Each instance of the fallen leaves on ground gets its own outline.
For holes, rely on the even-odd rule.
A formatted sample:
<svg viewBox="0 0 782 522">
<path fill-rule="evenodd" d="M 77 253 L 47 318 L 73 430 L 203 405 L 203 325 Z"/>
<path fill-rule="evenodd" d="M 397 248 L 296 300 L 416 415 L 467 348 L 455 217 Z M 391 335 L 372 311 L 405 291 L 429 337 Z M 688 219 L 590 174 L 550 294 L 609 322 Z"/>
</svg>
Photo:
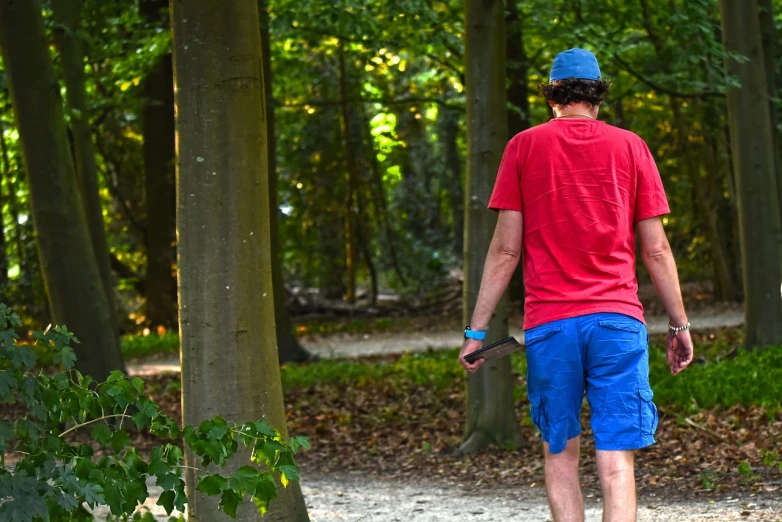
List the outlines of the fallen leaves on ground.
<svg viewBox="0 0 782 522">
<path fill-rule="evenodd" d="M 515 410 L 524 446 L 512 451 L 492 446 L 477 455 L 453 456 L 463 437 L 465 393 L 463 379 L 442 390 L 389 378 L 374 382 L 319 385 L 311 388 L 285 390 L 289 434 L 308 436 L 313 448 L 297 455 L 297 462 L 305 476 L 307 471 L 359 470 L 371 475 L 402 480 L 413 477 L 461 484 L 468 487 L 543 487 L 543 462 L 540 436 L 530 422 L 526 398 L 517 401 Z M 778 463 L 770 467 L 763 463 L 764 452 L 782 449 L 782 414 L 771 415 L 762 409 L 736 406 L 687 414 L 661 407 L 656 444 L 637 453 L 637 484 L 641 494 L 666 500 L 699 497 L 723 497 L 740 493 L 778 496 L 782 490 L 782 468 Z M 582 483 L 588 495 L 600 495 L 587 407 L 584 408 L 582 444 Z M 181 414 L 178 394 L 169 392 L 154 396 L 175 419 Z M 153 377 L 153 389 L 163 390 L 174 376 Z M 523 376 L 517 376 L 517 386 L 523 385 Z"/>
</svg>

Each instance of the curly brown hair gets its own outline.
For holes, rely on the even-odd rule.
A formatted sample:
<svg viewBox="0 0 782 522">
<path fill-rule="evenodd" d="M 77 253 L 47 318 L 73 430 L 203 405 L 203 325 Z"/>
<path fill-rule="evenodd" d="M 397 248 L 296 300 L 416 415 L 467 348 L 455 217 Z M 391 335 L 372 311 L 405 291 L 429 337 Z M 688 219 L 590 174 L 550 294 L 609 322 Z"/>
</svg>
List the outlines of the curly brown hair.
<svg viewBox="0 0 782 522">
<path fill-rule="evenodd" d="M 572 78 L 568 78 L 551 83 L 547 83 L 540 86 L 540 90 L 543 97 L 548 101 L 552 101 L 558 105 L 564 106 L 573 103 L 585 103 L 591 107 L 600 104 L 605 98 L 611 84 L 610 80 L 592 80 Z"/>
</svg>

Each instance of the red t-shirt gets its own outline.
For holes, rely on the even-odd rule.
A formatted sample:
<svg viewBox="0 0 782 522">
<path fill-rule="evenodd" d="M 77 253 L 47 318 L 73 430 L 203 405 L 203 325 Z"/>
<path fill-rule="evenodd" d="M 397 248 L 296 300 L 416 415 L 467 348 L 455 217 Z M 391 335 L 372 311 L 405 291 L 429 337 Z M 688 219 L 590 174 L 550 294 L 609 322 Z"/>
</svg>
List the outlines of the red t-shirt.
<svg viewBox="0 0 782 522">
<path fill-rule="evenodd" d="M 492 210 L 506 209 L 523 212 L 523 272 L 525 288 L 525 304 L 524 329 L 560 319 L 598 312 L 619 312 L 644 321 L 642 305 L 637 296 L 635 241 L 635 226 L 638 221 L 670 212 L 667 200 L 657 167 L 645 142 L 635 134 L 600 121 L 583 118 L 555 119 L 517 134 L 507 144 L 488 206 Z"/>
</svg>

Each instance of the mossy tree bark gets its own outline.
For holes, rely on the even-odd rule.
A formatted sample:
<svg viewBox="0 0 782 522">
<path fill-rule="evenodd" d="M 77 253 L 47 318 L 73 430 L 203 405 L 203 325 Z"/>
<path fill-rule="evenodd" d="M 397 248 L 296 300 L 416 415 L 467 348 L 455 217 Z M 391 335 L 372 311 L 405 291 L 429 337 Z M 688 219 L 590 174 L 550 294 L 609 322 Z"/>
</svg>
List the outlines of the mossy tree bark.
<svg viewBox="0 0 782 522">
<path fill-rule="evenodd" d="M 486 208 L 507 139 L 506 118 L 504 11 L 502 0 L 465 0 L 465 50 L 467 129 L 467 168 L 465 204 L 464 273 L 465 272 L 463 318 L 465 324 L 469 322 L 478 296 L 484 263 L 496 221 L 496 214 Z M 521 444 L 521 437 L 515 413 L 513 395 L 513 379 L 509 356 L 483 364 L 475 374 L 467 374 L 467 410 L 464 440 L 457 453 L 464 454 L 477 452 L 491 444 L 514 448 Z M 504 295 L 490 322 L 486 344 L 505 338 L 508 333 L 507 299 Z"/>
<path fill-rule="evenodd" d="M 9 84 L 27 172 L 39 257 L 53 320 L 59 324 L 65 324 L 81 341 L 73 347 L 77 356 L 77 369 L 97 379 L 104 379 L 111 371 L 124 369 L 120 350 L 119 339 L 96 259 L 67 139 L 61 99 L 48 48 L 40 4 L 36 1 L 0 0 L 0 45 L 2 49 L 5 69 L 10 78 Z"/>
<path fill-rule="evenodd" d="M 217 414 L 239 423 L 263 418 L 288 438 L 276 344 L 270 242 L 266 121 L 262 59 L 257 0 L 237 0 L 228 4 L 220 0 L 174 1 L 171 5 L 174 58 L 177 141 L 177 221 L 183 408 L 184 423 L 194 425 Z M 309 521 L 298 481 L 277 489 L 279 495 L 263 518 L 252 503 L 244 503 L 238 511 L 238 521 Z M 205 522 L 233 520 L 217 509 L 218 499 L 196 492 L 197 471 L 185 468 L 190 521 Z M 236 457 L 230 464 L 234 469 L 246 462 Z M 191 453 L 186 455 L 189 465 L 195 464 Z"/>
<path fill-rule="evenodd" d="M 756 0 L 720 0 L 724 44 L 729 51 L 741 54 L 750 60 L 743 63 L 728 58 L 726 66 L 729 73 L 740 80 L 741 88 L 734 88 L 728 94 L 727 101 L 732 155 L 736 182 L 745 300 L 745 342 L 748 347 L 782 343 L 782 298 L 779 293 L 782 280 L 782 228 L 777 187 L 774 142 L 769 113 L 768 89 Z"/>
</svg>

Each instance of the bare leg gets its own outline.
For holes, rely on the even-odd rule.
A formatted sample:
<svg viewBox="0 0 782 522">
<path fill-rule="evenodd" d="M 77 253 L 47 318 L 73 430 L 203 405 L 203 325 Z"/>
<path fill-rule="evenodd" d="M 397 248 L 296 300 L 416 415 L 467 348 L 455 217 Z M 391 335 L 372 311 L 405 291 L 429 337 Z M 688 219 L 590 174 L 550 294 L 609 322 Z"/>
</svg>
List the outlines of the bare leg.
<svg viewBox="0 0 782 522">
<path fill-rule="evenodd" d="M 545 464 L 545 479 L 548 498 L 554 522 L 583 522 L 585 517 L 583 500 L 579 480 L 580 436 L 569 440 L 564 451 L 556 455 L 549 453 L 549 444 L 544 442 Z"/>
<path fill-rule="evenodd" d="M 605 451 L 597 450 L 597 467 L 604 498 L 603 522 L 636 522 L 636 491 L 634 471 L 634 451 Z"/>
</svg>

